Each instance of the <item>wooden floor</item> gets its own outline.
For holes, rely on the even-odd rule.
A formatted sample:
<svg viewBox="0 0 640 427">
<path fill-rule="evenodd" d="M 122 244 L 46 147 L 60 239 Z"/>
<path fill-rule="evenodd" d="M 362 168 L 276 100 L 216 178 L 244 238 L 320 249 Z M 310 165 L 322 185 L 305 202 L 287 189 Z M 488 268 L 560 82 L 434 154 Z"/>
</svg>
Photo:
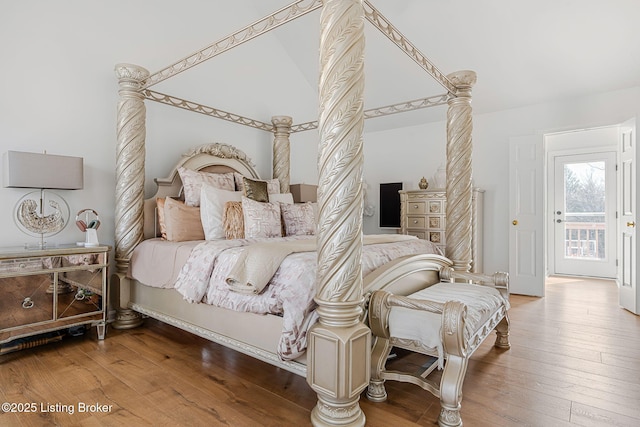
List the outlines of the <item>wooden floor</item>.
<svg viewBox="0 0 640 427">
<path fill-rule="evenodd" d="M 0 411 L 0 425 L 5 426 L 152 426 L 309 426 L 309 414 L 317 399 L 304 379 L 149 319 L 145 327 L 127 331 L 108 329 L 106 341 L 97 342 L 94 330 L 84 336 L 0 356 L 0 401 L 12 403 L 18 413 Z M 492 348 L 492 339 L 487 340 L 472 357 L 464 386 L 462 416 L 465 426 L 640 426 L 640 318 L 618 307 L 616 285 L 608 281 L 550 278 L 544 299 L 512 295 L 511 324 L 511 350 L 503 351 Z M 389 401 L 382 403 L 370 403 L 363 397 L 361 404 L 369 426 L 433 426 L 439 413 L 439 401 L 414 385 L 387 382 Z M 394 364 L 422 364 L 414 354 L 400 354 Z"/>
</svg>

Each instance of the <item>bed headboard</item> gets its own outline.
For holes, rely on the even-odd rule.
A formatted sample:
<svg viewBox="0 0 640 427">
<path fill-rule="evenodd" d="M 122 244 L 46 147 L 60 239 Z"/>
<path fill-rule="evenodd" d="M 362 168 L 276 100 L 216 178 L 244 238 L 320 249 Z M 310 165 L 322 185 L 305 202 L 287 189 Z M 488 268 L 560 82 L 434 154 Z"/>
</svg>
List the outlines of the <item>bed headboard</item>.
<svg viewBox="0 0 640 427">
<path fill-rule="evenodd" d="M 177 168 L 182 167 L 193 170 L 215 173 L 238 172 L 247 177 L 260 178 L 249 157 L 242 151 L 230 145 L 218 143 L 213 143 L 197 147 L 183 154 L 181 158 L 166 178 L 154 178 L 158 188 L 155 194 L 144 202 L 144 239 L 156 237 L 158 233 L 156 223 L 156 199 L 167 197 L 182 198 L 182 182 Z"/>
</svg>

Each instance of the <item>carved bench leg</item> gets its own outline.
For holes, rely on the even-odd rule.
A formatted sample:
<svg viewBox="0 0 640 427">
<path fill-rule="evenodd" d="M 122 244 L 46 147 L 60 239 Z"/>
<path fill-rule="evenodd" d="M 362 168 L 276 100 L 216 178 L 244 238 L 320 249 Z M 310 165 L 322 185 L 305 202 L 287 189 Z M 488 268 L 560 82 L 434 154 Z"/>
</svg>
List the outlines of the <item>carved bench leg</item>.
<svg viewBox="0 0 640 427">
<path fill-rule="evenodd" d="M 509 322 L 508 315 L 504 315 L 506 316 L 498 323 L 495 328 L 497 337 L 496 335 L 495 347 L 502 348 L 510 348 L 509 335 Z"/>
<path fill-rule="evenodd" d="M 438 421 L 439 427 L 457 427 L 462 426 L 462 422 L 460 414 L 462 395 L 462 387 L 468 364 L 468 358 L 450 355 L 447 359 L 445 365 L 441 380 L 440 389 L 441 412 Z"/>
<path fill-rule="evenodd" d="M 384 383 L 385 380 L 381 378 L 381 374 L 385 369 L 386 361 L 392 348 L 389 342 L 389 340 L 381 337 L 375 337 L 375 341 L 372 352 L 371 359 L 371 378 L 368 386 L 366 395 L 369 400 L 375 402 L 382 402 L 387 399 L 387 395 Z"/>
</svg>

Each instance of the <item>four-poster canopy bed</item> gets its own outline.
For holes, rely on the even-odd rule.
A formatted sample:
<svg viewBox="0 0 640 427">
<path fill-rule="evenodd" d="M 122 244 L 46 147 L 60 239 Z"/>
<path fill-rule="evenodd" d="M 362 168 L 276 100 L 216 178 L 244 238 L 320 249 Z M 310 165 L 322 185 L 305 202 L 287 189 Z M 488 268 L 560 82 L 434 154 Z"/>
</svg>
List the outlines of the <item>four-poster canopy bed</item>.
<svg viewBox="0 0 640 427">
<path fill-rule="evenodd" d="M 119 95 L 117 137 L 115 268 L 111 286 L 120 290 L 115 328 L 138 327 L 143 313 L 301 375 L 318 394 L 318 403 L 311 416 L 314 425 L 362 425 L 366 421 L 357 400 L 370 381 L 371 331 L 363 322 L 366 297 L 378 289 L 396 295 L 408 295 L 441 281 L 441 269 L 468 281 L 480 276 L 466 276 L 472 262 L 471 241 L 471 128 L 471 89 L 476 80 L 473 71 L 461 71 L 445 76 L 366 0 L 305 0 L 296 2 L 153 74 L 136 65 L 118 63 Z M 191 264 L 194 252 L 204 253 L 204 246 L 215 247 L 217 258 L 224 256 L 219 241 L 169 242 L 157 238 L 157 202 L 186 195 L 185 171 L 259 179 L 250 159 L 242 151 L 224 144 L 204 145 L 185 154 L 165 179 L 156 179 L 158 190 L 152 198 L 144 200 L 145 99 L 162 103 L 273 133 L 273 174 L 281 193 L 289 193 L 290 170 L 289 147 L 291 134 L 315 129 L 319 132 L 317 221 L 312 256 L 316 266 L 312 281 L 313 317 L 308 311 L 297 327 L 314 325 L 306 333 L 307 348 L 286 358 L 277 347 L 288 313 L 277 315 L 242 312 L 198 303 L 191 275 L 181 282 L 183 271 L 163 267 L 159 257 L 164 250 L 178 266 Z M 417 239 L 397 239 L 387 243 L 363 238 L 362 140 L 364 119 L 447 103 L 447 235 L 446 258 L 422 246 L 399 250 L 382 265 L 369 264 L 368 246 L 416 244 Z M 285 23 L 321 8 L 319 114 L 317 122 L 294 124 L 290 116 L 274 116 L 270 124 L 153 91 L 150 87 Z M 447 90 L 444 94 L 365 111 L 363 107 L 364 20 L 369 21 Z M 459 405 L 462 380 L 458 374 L 449 388 L 440 421 L 441 425 L 460 425 Z M 255 242 L 240 239 L 230 245 L 238 258 L 238 248 Z M 169 288 L 180 281 L 186 294 Z M 382 395 L 379 386 L 369 394 L 380 400 Z M 152 272 L 160 284 L 147 286 Z M 205 185 L 201 190 L 204 212 Z M 152 247 L 151 252 L 142 252 L 144 246 Z M 207 293 L 208 300 L 217 298 Z"/>
</svg>

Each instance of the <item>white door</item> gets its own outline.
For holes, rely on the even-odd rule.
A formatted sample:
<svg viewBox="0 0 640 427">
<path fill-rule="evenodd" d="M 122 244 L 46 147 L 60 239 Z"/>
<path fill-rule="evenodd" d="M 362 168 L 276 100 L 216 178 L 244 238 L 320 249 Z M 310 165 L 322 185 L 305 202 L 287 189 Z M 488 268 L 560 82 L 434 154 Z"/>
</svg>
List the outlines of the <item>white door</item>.
<svg viewBox="0 0 640 427">
<path fill-rule="evenodd" d="M 596 153 L 572 155 L 558 155 L 553 158 L 554 168 L 554 193 L 552 211 L 554 242 L 554 273 L 605 278 L 615 278 L 617 273 L 616 260 L 616 189 L 615 152 Z"/>
<path fill-rule="evenodd" d="M 639 246 L 637 237 L 636 226 L 637 199 L 638 195 L 636 164 L 637 156 L 635 119 L 621 125 L 620 142 L 620 158 L 619 173 L 620 183 L 619 187 L 620 203 L 620 220 L 619 224 L 620 234 L 618 277 L 620 306 L 638 315 L 640 309 L 640 294 L 637 285 L 637 259 Z"/>
<path fill-rule="evenodd" d="M 520 137 L 510 139 L 509 180 L 510 229 L 509 236 L 509 261 L 510 291 L 515 294 L 520 294 L 538 296 L 544 296 L 544 249 L 543 195 L 542 195 L 544 180 L 543 135 Z"/>
</svg>

